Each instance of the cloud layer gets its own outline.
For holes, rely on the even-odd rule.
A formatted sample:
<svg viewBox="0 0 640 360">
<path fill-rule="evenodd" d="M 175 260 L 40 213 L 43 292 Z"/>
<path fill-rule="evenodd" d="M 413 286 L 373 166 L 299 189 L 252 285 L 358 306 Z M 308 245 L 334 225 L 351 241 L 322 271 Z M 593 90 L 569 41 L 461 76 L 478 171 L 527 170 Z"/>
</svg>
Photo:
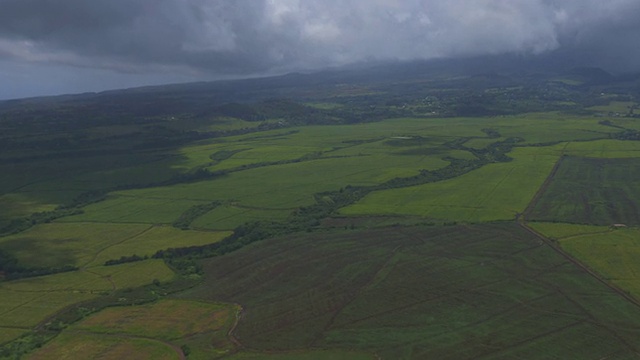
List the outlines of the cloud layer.
<svg viewBox="0 0 640 360">
<path fill-rule="evenodd" d="M 0 60 L 116 70 L 123 73 L 161 72 L 181 72 L 186 74 L 247 75 L 316 68 L 370 60 L 421 59 L 507 53 L 538 54 L 560 49 L 584 59 L 586 63 L 624 70 L 632 69 L 639 63 L 640 51 L 637 41 L 640 35 L 640 2 L 636 0 L 427 0 L 106 0 L 0 0 Z"/>
</svg>

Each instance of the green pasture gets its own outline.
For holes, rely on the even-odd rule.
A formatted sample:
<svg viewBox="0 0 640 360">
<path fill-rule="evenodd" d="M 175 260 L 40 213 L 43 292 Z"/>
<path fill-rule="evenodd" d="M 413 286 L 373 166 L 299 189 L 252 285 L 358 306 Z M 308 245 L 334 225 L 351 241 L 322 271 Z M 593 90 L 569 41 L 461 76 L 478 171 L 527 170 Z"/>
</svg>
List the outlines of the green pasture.
<svg viewBox="0 0 640 360">
<path fill-rule="evenodd" d="M 640 201 L 640 187 L 637 180 L 640 175 L 640 160 L 632 158 L 620 159 L 603 159 L 572 157 L 566 157 L 563 161 L 551 183 L 537 203 L 529 218 L 538 221 L 555 221 L 599 225 L 611 225 L 617 223 L 632 225 L 640 224 L 640 214 L 637 210 L 637 206 Z"/>
<path fill-rule="evenodd" d="M 244 311 L 234 334 L 244 346 L 258 352 L 285 356 L 295 356 L 288 351 L 316 350 L 369 352 L 379 359 L 458 359 L 462 358 L 593 359 L 611 358 L 632 359 L 640 348 L 635 340 L 640 336 L 640 310 L 566 260 L 514 223 L 437 227 L 382 228 L 369 231 L 299 234 L 261 242 L 221 257 L 204 260 L 205 282 L 179 297 L 233 302 L 242 304 Z"/>
<path fill-rule="evenodd" d="M 416 215 L 436 219 L 473 222 L 480 221 L 509 220 L 514 218 L 516 214 L 522 212 L 543 182 L 556 161 L 558 157 L 537 153 L 536 148 L 517 148 L 509 155 L 515 160 L 505 163 L 489 164 L 479 169 L 452 179 L 423 185 L 374 192 L 355 204 L 339 210 L 342 215 Z"/>
<path fill-rule="evenodd" d="M 73 360 L 81 358 L 90 359 L 117 360 L 126 359 L 157 360 L 176 360 L 180 359 L 179 355 L 173 345 L 152 339 L 131 337 L 110 336 L 80 333 L 65 332 L 25 358 L 32 360 Z"/>
</svg>

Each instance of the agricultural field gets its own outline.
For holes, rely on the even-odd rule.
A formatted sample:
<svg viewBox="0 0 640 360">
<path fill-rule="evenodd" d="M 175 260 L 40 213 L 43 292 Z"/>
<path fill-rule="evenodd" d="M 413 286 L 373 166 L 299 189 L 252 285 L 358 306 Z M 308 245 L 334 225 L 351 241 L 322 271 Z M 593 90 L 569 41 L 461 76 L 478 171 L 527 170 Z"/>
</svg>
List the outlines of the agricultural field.
<svg viewBox="0 0 640 360">
<path fill-rule="evenodd" d="M 640 334 L 640 310 L 580 270 L 513 223 L 497 225 L 391 228 L 366 231 L 323 233 L 268 240 L 245 248 L 227 256 L 205 260 L 205 278 L 202 285 L 179 296 L 185 298 L 214 299 L 243 304 L 243 314 L 234 335 L 244 346 L 254 350 L 285 352 L 302 349 L 351 350 L 367 352 L 381 358 L 500 358 L 557 359 L 576 357 L 584 359 L 633 358 L 638 350 L 634 341 Z"/>
<path fill-rule="evenodd" d="M 154 356 L 163 356 L 168 359 L 179 359 L 185 348 L 189 350 L 189 359 L 211 359 L 225 355 L 233 349 L 233 344 L 227 339 L 227 333 L 236 322 L 239 309 L 237 305 L 178 300 L 162 300 L 152 304 L 126 307 L 108 308 L 90 316 L 76 324 L 64 330 L 60 336 L 32 355 L 32 359 L 48 359 L 73 358 L 72 350 L 82 350 L 83 356 L 92 358 L 105 352 L 109 354 L 106 359 L 117 359 L 116 355 L 139 358 L 154 359 L 158 357 L 149 357 L 150 352 Z M 79 342 L 73 339 L 78 336 L 83 340 Z M 127 353 L 123 353 L 124 348 L 129 348 Z"/>
<path fill-rule="evenodd" d="M 490 164 L 471 172 L 449 180 L 404 188 L 379 191 L 372 193 L 357 203 L 341 210 L 342 215 L 417 215 L 432 219 L 474 222 L 512 219 L 524 210 L 553 167 L 558 157 L 537 152 L 536 148 L 516 148 L 513 152 L 508 154 L 514 160 L 504 163 Z"/>
<path fill-rule="evenodd" d="M 0 296 L 3 300 L 0 304 L 0 328 L 20 328 L 28 330 L 42 321 L 47 317 L 68 306 L 83 301 L 92 299 L 115 290 L 138 287 L 149 284 L 154 280 L 163 281 L 171 281 L 176 274 L 160 260 L 147 260 L 147 261 L 110 266 L 95 267 L 90 270 L 85 270 L 70 272 L 0 283 Z"/>
<path fill-rule="evenodd" d="M 18 260 L 21 265 L 29 267 L 61 267 L 67 265 L 82 267 L 101 266 L 105 261 L 131 255 L 152 256 L 156 251 L 171 248 L 204 245 L 216 242 L 229 235 L 231 232 L 206 232 L 186 231 L 166 226 L 155 226 L 143 224 L 87 223 L 83 222 L 77 223 L 62 222 L 39 225 L 18 234 L 0 238 L 0 249 L 11 252 Z"/>
<path fill-rule="evenodd" d="M 629 225 L 640 225 L 640 214 L 637 209 L 640 201 L 640 186 L 637 181 L 640 171 L 640 160 L 635 158 L 609 159 L 583 158 L 570 156 L 564 158 L 553 179 L 531 212 L 529 219 L 539 221 L 558 221 L 572 223 L 600 225 L 610 225 L 618 223 Z"/>
<path fill-rule="evenodd" d="M 35 360 L 69 360 L 78 359 L 80 353 L 83 357 L 92 358 L 97 358 L 107 360 L 117 360 L 129 358 L 133 356 L 137 359 L 153 360 L 157 359 L 164 360 L 179 360 L 180 357 L 175 349 L 169 345 L 152 339 L 111 336 L 77 333 L 63 333 L 43 348 L 26 357 L 26 359 Z"/>
<path fill-rule="evenodd" d="M 636 297 L 640 299 L 640 265 L 637 260 L 640 255 L 640 231 L 636 228 L 614 228 L 602 226 L 580 225 L 549 223 L 532 223 L 532 227 L 546 236 L 557 240 L 562 248 L 600 274 L 607 280 Z"/>
</svg>

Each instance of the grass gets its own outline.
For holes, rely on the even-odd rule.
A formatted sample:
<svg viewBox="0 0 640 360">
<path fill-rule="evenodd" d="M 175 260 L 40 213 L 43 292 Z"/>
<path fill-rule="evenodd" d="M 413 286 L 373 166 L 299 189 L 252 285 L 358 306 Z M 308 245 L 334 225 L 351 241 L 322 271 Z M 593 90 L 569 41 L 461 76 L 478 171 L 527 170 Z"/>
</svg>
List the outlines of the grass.
<svg viewBox="0 0 640 360">
<path fill-rule="evenodd" d="M 531 214 L 531 219 L 539 221 L 555 221 L 599 225 L 610 225 L 616 223 L 621 223 L 629 225 L 640 225 L 640 215 L 637 209 L 640 199 L 640 188 L 637 184 L 636 180 L 640 174 L 640 161 L 634 158 L 624 159 L 602 159 L 567 157 L 562 163 L 553 180 L 536 205 Z"/>
<path fill-rule="evenodd" d="M 546 177 L 557 159 L 556 157 L 538 153 L 536 148 L 517 148 L 509 155 L 515 159 L 511 162 L 491 164 L 456 178 L 439 182 L 405 188 L 379 191 L 372 193 L 357 203 L 341 210 L 342 215 L 417 215 L 430 218 L 457 221 L 488 221 L 513 219 L 516 214 L 522 212 Z"/>
<path fill-rule="evenodd" d="M 204 261 L 205 277 L 203 284 L 181 295 L 185 298 L 212 299 L 241 303 L 245 311 L 234 334 L 244 346 L 258 352 L 276 353 L 308 349 L 345 350 L 376 353 L 377 358 L 392 359 L 526 358 L 531 359 L 559 359 L 566 358 L 599 359 L 606 357 L 632 359 L 639 349 L 635 341 L 640 335 L 640 310 L 570 263 L 512 222 L 499 225 L 391 228 L 362 231 L 297 235 L 264 241 L 225 256 Z"/>
</svg>

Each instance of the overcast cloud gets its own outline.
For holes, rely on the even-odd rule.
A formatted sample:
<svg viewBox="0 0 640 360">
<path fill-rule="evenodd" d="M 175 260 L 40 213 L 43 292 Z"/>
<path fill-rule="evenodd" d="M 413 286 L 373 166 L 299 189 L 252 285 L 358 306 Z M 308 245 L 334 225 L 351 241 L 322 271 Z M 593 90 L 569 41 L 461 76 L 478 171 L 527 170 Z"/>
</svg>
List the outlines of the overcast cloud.
<svg viewBox="0 0 640 360">
<path fill-rule="evenodd" d="M 72 83 L 89 90 L 146 83 L 268 74 L 298 70 L 307 70 L 371 60 L 422 59 L 508 53 L 537 54 L 560 50 L 584 59 L 585 64 L 602 66 L 613 72 L 636 70 L 640 59 L 640 0 L 630 0 L 382 0 L 0 0 L 0 80 L 3 84 L 0 97 L 11 96 L 10 86 L 31 88 L 36 79 L 28 74 L 16 75 L 14 69 L 37 73 L 40 82 L 55 81 L 62 83 L 77 69 L 82 79 Z"/>
</svg>

